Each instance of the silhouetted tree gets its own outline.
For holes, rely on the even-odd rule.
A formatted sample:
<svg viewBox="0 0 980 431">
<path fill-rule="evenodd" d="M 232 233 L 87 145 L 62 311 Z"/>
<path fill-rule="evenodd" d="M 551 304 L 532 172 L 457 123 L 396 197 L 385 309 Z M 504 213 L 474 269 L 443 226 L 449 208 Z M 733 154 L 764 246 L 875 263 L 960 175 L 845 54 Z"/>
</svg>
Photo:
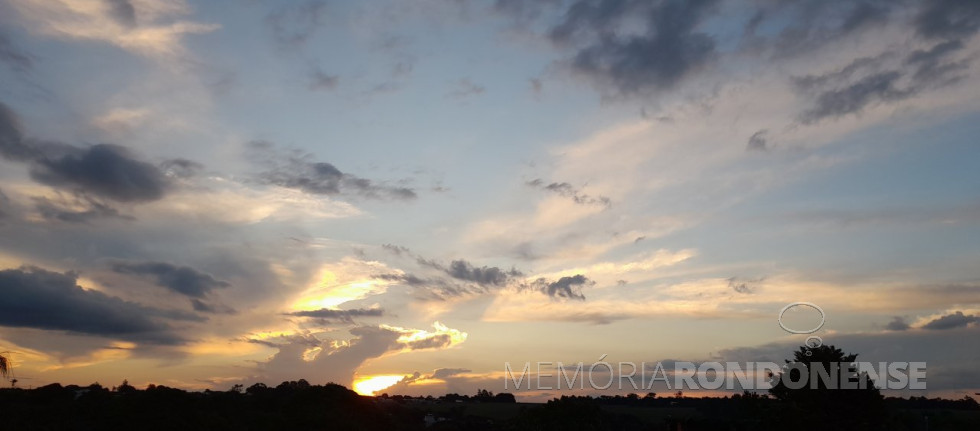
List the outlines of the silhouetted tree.
<svg viewBox="0 0 980 431">
<path fill-rule="evenodd" d="M 516 399 L 514 395 L 510 393 L 498 393 L 494 396 L 493 401 L 499 403 L 516 403 Z"/>
<path fill-rule="evenodd" d="M 9 373 L 10 364 L 8 359 L 5 355 L 0 355 L 0 377 L 7 377 Z"/>
<path fill-rule="evenodd" d="M 861 379 L 855 383 L 864 389 L 841 389 L 841 380 L 849 378 L 847 366 L 855 362 L 858 354 L 846 354 L 841 350 L 831 345 L 812 348 L 803 345 L 794 354 L 794 359 L 785 361 L 789 367 L 769 391 L 772 396 L 786 404 L 778 418 L 780 425 L 801 430 L 833 429 L 838 430 L 873 430 L 882 428 L 886 418 L 883 400 L 880 392 L 867 374 L 852 375 L 851 378 Z M 815 381 L 811 378 L 816 367 L 821 367 L 825 374 L 832 374 L 831 367 L 843 363 L 837 377 L 836 387 L 820 378 Z M 787 385 L 787 379 L 798 382 L 806 377 L 806 384 L 799 388 L 794 389 Z"/>
</svg>

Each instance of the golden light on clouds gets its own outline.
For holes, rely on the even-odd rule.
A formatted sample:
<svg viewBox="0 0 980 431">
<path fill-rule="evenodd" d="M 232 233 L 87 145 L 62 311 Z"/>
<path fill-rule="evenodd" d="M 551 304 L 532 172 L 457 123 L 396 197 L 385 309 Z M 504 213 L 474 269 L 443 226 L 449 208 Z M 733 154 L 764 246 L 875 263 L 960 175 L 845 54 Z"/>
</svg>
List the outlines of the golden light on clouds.
<svg viewBox="0 0 980 431">
<path fill-rule="evenodd" d="M 396 341 L 407 346 L 411 349 L 437 347 L 450 347 L 465 341 L 468 335 L 467 333 L 449 327 L 437 321 L 433 323 L 434 331 L 429 331 L 418 329 L 407 329 L 382 325 L 382 327 L 400 332 L 402 333 Z"/>
<path fill-rule="evenodd" d="M 305 310 L 325 308 L 337 308 L 346 302 L 361 299 L 386 292 L 390 282 L 374 278 L 374 274 L 390 272 L 386 265 L 379 262 L 359 260 L 351 257 L 344 257 L 342 261 L 322 266 L 312 281 L 310 288 L 306 289 L 292 306 L 296 310 Z"/>
<path fill-rule="evenodd" d="M 402 380 L 404 376 L 398 375 L 377 375 L 360 378 L 353 383 L 353 390 L 359 394 L 362 395 L 372 396 L 379 391 L 390 387 Z"/>
</svg>

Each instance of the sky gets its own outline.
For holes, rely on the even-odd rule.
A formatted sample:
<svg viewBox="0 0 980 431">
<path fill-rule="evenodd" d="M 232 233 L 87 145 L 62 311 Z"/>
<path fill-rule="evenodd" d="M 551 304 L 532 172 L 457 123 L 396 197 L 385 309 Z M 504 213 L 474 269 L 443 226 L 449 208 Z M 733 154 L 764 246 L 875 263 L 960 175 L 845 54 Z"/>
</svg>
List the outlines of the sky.
<svg viewBox="0 0 980 431">
<path fill-rule="evenodd" d="M 505 363 L 547 362 L 782 361 L 807 339 L 779 328 L 780 310 L 796 301 L 819 305 L 826 323 L 812 335 L 868 361 L 926 361 L 928 391 L 902 394 L 961 397 L 980 391 L 980 311 L 980 75 L 980 3 L 964 1 L 576 0 L 388 0 L 370 1 L 0 0 L 0 350 L 12 360 L 17 385 L 150 383 L 197 390 L 296 380 L 349 385 L 363 393 L 426 395 L 503 391 Z M 810 329 L 820 318 L 813 308 L 794 306 L 783 315 L 787 326 Z M 560 392 L 534 389 L 517 393 L 522 400 L 543 400 Z"/>
</svg>

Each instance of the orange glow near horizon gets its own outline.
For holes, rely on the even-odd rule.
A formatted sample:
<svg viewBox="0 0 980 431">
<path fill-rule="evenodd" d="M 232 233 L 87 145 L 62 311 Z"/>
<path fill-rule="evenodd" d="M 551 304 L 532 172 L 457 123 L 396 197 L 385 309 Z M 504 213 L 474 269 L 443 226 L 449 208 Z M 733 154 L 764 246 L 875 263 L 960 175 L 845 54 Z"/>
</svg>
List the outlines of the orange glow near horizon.
<svg viewBox="0 0 980 431">
<path fill-rule="evenodd" d="M 361 395 L 373 396 L 376 392 L 390 387 L 402 380 L 404 376 L 400 375 L 375 375 L 362 378 L 353 383 L 353 390 Z"/>
</svg>

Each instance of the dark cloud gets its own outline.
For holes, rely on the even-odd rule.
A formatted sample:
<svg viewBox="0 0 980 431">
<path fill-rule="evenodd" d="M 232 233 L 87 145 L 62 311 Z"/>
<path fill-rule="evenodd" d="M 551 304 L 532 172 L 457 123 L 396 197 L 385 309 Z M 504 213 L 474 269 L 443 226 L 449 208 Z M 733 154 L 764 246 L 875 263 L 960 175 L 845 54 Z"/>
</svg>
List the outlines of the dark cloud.
<svg viewBox="0 0 980 431">
<path fill-rule="evenodd" d="M 577 204 L 588 205 L 598 205 L 606 207 L 611 207 L 611 201 L 608 197 L 602 196 L 592 196 L 582 193 L 572 185 L 566 182 L 552 182 L 546 184 L 544 180 L 540 178 L 525 182 L 526 186 L 537 188 L 569 198 L 573 199 Z"/>
<path fill-rule="evenodd" d="M 399 274 L 394 273 L 390 274 L 383 274 L 375 275 L 374 278 L 389 281 L 393 281 L 416 287 L 430 285 L 436 282 L 424 279 L 412 274 Z"/>
<path fill-rule="evenodd" d="M 411 350 L 430 349 L 437 349 L 449 347 L 452 343 L 452 337 L 447 334 L 437 334 L 432 336 L 416 340 L 410 341 L 404 344 Z"/>
<path fill-rule="evenodd" d="M 322 90 L 331 90 L 337 87 L 339 81 L 339 77 L 335 75 L 330 75 L 326 73 L 319 67 L 316 67 L 310 72 L 308 89 L 315 91 Z"/>
<path fill-rule="evenodd" d="M 749 139 L 746 148 L 751 151 L 768 151 L 770 148 L 768 142 L 768 135 L 769 133 L 767 129 L 762 129 L 753 134 Z"/>
<path fill-rule="evenodd" d="M 416 263 L 420 266 L 438 271 L 442 275 L 422 277 L 408 273 L 392 273 L 375 275 L 376 278 L 399 283 L 418 289 L 424 299 L 444 300 L 448 298 L 485 293 L 508 286 L 516 278 L 525 275 L 514 267 L 508 270 L 493 266 L 484 266 L 478 267 L 463 259 L 452 260 L 448 265 L 412 254 L 408 248 L 385 244 L 384 248 L 399 256 L 404 255 L 415 258 Z"/>
<path fill-rule="evenodd" d="M 904 331 L 909 329 L 910 325 L 906 322 L 904 318 L 900 316 L 895 316 L 892 321 L 889 322 L 885 327 L 886 330 L 891 331 Z"/>
<path fill-rule="evenodd" d="M 171 184 L 157 166 L 135 159 L 125 147 L 109 144 L 100 144 L 84 147 L 78 147 L 57 142 L 42 142 L 25 137 L 16 114 L 0 102 L 0 155 L 9 160 L 29 163 L 30 175 L 35 181 L 52 186 L 123 202 L 137 202 L 161 199 Z"/>
<path fill-rule="evenodd" d="M 595 284 L 595 282 L 580 274 L 574 276 L 565 276 L 554 282 L 550 282 L 543 278 L 539 278 L 530 284 L 529 287 L 539 291 L 554 299 L 566 299 L 585 300 L 585 296 L 580 292 L 575 291 L 585 286 L 590 286 Z"/>
<path fill-rule="evenodd" d="M 109 6 L 110 14 L 114 20 L 123 25 L 129 27 L 135 27 L 137 23 L 136 18 L 136 11 L 134 5 L 127 0 L 104 0 Z"/>
<path fill-rule="evenodd" d="M 477 267 L 463 259 L 454 260 L 447 266 L 435 261 L 417 257 L 417 264 L 436 269 L 444 273 L 457 280 L 475 283 L 481 286 L 486 287 L 494 286 L 498 287 L 506 285 L 511 278 L 523 276 L 523 274 L 515 268 L 508 270 L 504 270 L 498 267 L 491 267 L 487 266 Z"/>
<path fill-rule="evenodd" d="M 798 117 L 803 124 L 812 124 L 827 118 L 838 118 L 846 115 L 859 113 L 868 106 L 896 102 L 912 97 L 926 90 L 938 88 L 957 82 L 962 79 L 969 64 L 969 59 L 956 60 L 949 58 L 965 47 L 958 39 L 939 43 L 926 50 L 916 50 L 908 54 L 901 63 L 908 67 L 886 69 L 885 64 L 888 59 L 896 56 L 895 52 L 886 52 L 874 57 L 864 57 L 856 59 L 842 69 L 819 75 L 809 75 L 792 79 L 797 90 L 812 97 L 813 105 Z"/>
<path fill-rule="evenodd" d="M 514 18 L 518 23 L 525 24 L 545 13 L 557 15 L 558 11 L 548 9 L 562 5 L 563 0 L 494 0 L 493 9 L 497 12 Z"/>
<path fill-rule="evenodd" d="M 238 312 L 230 307 L 222 305 L 214 304 L 202 301 L 198 299 L 191 299 L 191 303 L 194 310 L 201 313 L 218 314 L 235 314 Z"/>
<path fill-rule="evenodd" d="M 448 298 L 497 292 L 508 287 L 536 290 L 553 298 L 575 299 L 584 300 L 584 296 L 576 291 L 579 287 L 596 284 L 582 275 L 562 278 L 556 281 L 539 278 L 529 283 L 519 280 L 526 275 L 514 267 L 508 270 L 493 266 L 476 266 L 464 259 L 453 260 L 448 265 L 418 256 L 412 255 L 407 248 L 388 245 L 382 246 L 398 255 L 404 254 L 414 256 L 418 265 L 438 271 L 445 276 L 422 277 L 408 273 L 394 273 L 374 275 L 375 278 L 400 283 L 418 289 L 424 299 L 444 300 Z"/>
<path fill-rule="evenodd" d="M 379 317 L 384 315 L 384 310 L 379 308 L 359 309 L 352 309 L 346 310 L 322 308 L 317 310 L 307 310 L 285 313 L 285 315 L 299 317 L 304 317 L 328 320 L 340 321 L 350 323 L 357 317 Z"/>
<path fill-rule="evenodd" d="M 40 151 L 27 144 L 24 139 L 22 126 L 18 117 L 8 106 L 0 101 L 0 156 L 12 161 L 29 161 L 40 156 Z"/>
<path fill-rule="evenodd" d="M 798 90 L 811 96 L 814 104 L 800 115 L 799 119 L 802 124 L 811 124 L 827 118 L 836 118 L 861 112 L 864 108 L 876 104 L 887 104 L 907 99 L 927 90 L 939 88 L 958 82 L 964 78 L 971 58 L 957 59 L 953 57 L 965 48 L 965 41 L 974 35 L 980 27 L 980 6 L 977 2 L 941 1 L 918 2 L 913 25 L 917 34 L 926 42 L 935 42 L 930 48 L 917 50 L 907 54 L 899 63 L 886 68 L 887 60 L 899 55 L 894 51 L 886 51 L 874 56 L 858 58 L 842 69 L 822 74 L 792 78 Z M 904 7 L 909 5 L 901 2 L 865 2 L 867 14 L 886 16 L 889 8 Z"/>
<path fill-rule="evenodd" d="M 497 267 L 476 267 L 464 260 L 453 260 L 449 267 L 445 269 L 446 273 L 455 279 L 474 282 L 483 286 L 502 286 L 506 284 L 511 277 L 522 276 L 520 272 L 513 268 L 508 271 L 503 270 Z"/>
<path fill-rule="evenodd" d="M 256 179 L 262 183 L 300 190 L 310 194 L 329 195 L 352 194 L 368 198 L 406 200 L 416 199 L 417 195 L 411 188 L 381 184 L 343 172 L 330 163 L 310 161 L 311 155 L 297 151 L 281 153 L 276 151 L 273 144 L 261 140 L 249 143 L 249 155 L 259 164 L 264 166 L 266 170 L 256 175 Z"/>
<path fill-rule="evenodd" d="M 440 368 L 433 371 L 433 373 L 427 378 L 443 379 L 461 374 L 468 373 L 473 370 L 461 368 Z"/>
<path fill-rule="evenodd" d="M 972 36 L 980 27 L 980 3 L 968 0 L 930 0 L 921 2 L 921 7 L 914 20 L 916 31 L 921 35 L 928 38 L 958 39 Z"/>
<path fill-rule="evenodd" d="M 820 47 L 876 25 L 886 23 L 896 8 L 902 7 L 901 2 L 882 0 L 806 0 L 793 2 L 757 2 L 758 10 L 745 24 L 746 43 L 754 48 L 762 48 L 770 51 L 774 57 L 786 57 L 804 54 Z M 762 36 L 756 31 L 763 27 L 776 30 L 769 30 L 773 35 Z"/>
<path fill-rule="evenodd" d="M 0 219 L 5 218 L 8 214 L 8 208 L 10 205 L 10 200 L 4 192 L 0 189 Z"/>
<path fill-rule="evenodd" d="M 576 45 L 577 51 L 569 63 L 573 71 L 592 78 L 601 84 L 613 88 L 617 94 L 628 95 L 671 88 L 693 71 L 704 65 L 716 56 L 714 38 L 697 30 L 715 0 L 676 1 L 622 0 L 581 0 L 573 3 L 565 12 L 563 21 L 551 29 L 550 36 L 555 43 Z M 641 33 L 627 34 L 620 30 L 631 26 L 625 25 L 627 20 L 639 20 L 644 28 Z"/>
<path fill-rule="evenodd" d="M 173 344 L 181 342 L 168 325 L 157 320 L 163 318 L 186 320 L 195 318 L 186 314 L 152 308 L 110 296 L 98 291 L 84 289 L 77 285 L 77 274 L 70 272 L 63 273 L 50 272 L 34 266 L 0 271 L 0 326 L 36 328 L 47 330 L 58 330 L 159 344 Z"/>
<path fill-rule="evenodd" d="M 192 298 L 202 298 L 215 289 L 231 286 L 227 282 L 216 279 L 209 274 L 201 272 L 186 266 L 179 266 L 162 262 L 144 262 L 138 263 L 120 262 L 112 265 L 112 270 L 118 273 L 151 277 L 158 285 Z"/>
<path fill-rule="evenodd" d="M 298 3 L 291 3 L 274 11 L 266 17 L 266 23 L 269 27 L 276 43 L 283 47 L 295 47 L 304 45 L 322 24 L 326 11 L 326 2 L 317 0 Z"/>
<path fill-rule="evenodd" d="M 898 88 L 897 84 L 902 75 L 899 71 L 888 71 L 867 76 L 845 87 L 824 92 L 817 97 L 815 105 L 801 114 L 800 119 L 802 123 L 807 124 L 815 123 L 825 118 L 835 118 L 858 112 L 874 102 L 887 102 L 905 99 L 914 93 L 910 90 Z"/>
<path fill-rule="evenodd" d="M 295 345 L 313 347 L 320 345 L 320 341 L 314 337 L 303 335 L 289 335 L 279 334 L 281 335 L 271 338 L 258 339 L 252 338 L 243 339 L 244 341 L 255 344 L 263 345 L 268 347 L 279 348 L 291 345 Z"/>
<path fill-rule="evenodd" d="M 169 184 L 164 174 L 154 165 L 134 159 L 124 147 L 108 144 L 99 144 L 84 148 L 62 146 L 63 154 L 35 160 L 32 165 L 31 176 L 37 181 L 48 185 L 85 192 L 123 202 L 153 201 L 162 198 Z"/>
<path fill-rule="evenodd" d="M 972 315 L 965 315 L 960 311 L 956 311 L 955 313 L 943 316 L 929 322 L 922 326 L 923 329 L 932 330 L 945 330 L 964 327 L 972 323 L 980 321 L 980 316 Z"/>
<path fill-rule="evenodd" d="M 842 82 L 850 81 L 856 74 L 863 72 L 874 72 L 880 70 L 884 61 L 898 54 L 894 53 L 895 52 L 886 52 L 878 55 L 856 58 L 842 68 L 832 71 L 817 75 L 810 75 L 794 77 L 791 78 L 793 85 L 799 90 L 804 92 L 818 90 L 822 89 L 828 85 L 832 85 Z"/>
<path fill-rule="evenodd" d="M 15 71 L 21 72 L 25 72 L 33 68 L 34 61 L 32 56 L 15 45 L 6 33 L 0 30 L 0 61 L 6 64 Z"/>
<path fill-rule="evenodd" d="M 442 301 L 452 298 L 473 294 L 487 293 L 488 289 L 483 286 L 476 286 L 459 284 L 439 277 L 424 278 L 408 273 L 375 274 L 374 278 L 395 282 L 410 287 L 415 288 L 419 295 L 420 299 Z"/>
<path fill-rule="evenodd" d="M 912 77 L 913 81 L 924 87 L 939 87 L 960 81 L 965 75 L 956 72 L 965 72 L 969 65 L 969 60 L 965 59 L 957 61 L 947 59 L 950 55 L 964 48 L 964 44 L 958 39 L 939 43 L 927 50 L 916 50 L 907 57 L 905 63 L 916 68 Z"/>
</svg>

